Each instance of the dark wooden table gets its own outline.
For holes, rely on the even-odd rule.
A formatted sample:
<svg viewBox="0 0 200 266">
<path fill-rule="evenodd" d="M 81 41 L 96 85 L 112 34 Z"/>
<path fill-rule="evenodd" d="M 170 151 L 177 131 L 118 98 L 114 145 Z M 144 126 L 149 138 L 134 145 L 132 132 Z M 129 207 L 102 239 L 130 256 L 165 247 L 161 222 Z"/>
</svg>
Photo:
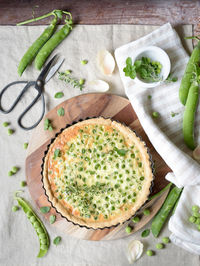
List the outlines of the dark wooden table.
<svg viewBox="0 0 200 266">
<path fill-rule="evenodd" d="M 35 17 L 47 13 L 52 10 L 55 9 L 69 10 L 72 14 L 76 23 L 83 24 L 142 24 L 161 25 L 167 22 L 171 22 L 173 25 L 182 24 L 192 24 L 193 26 L 194 34 L 200 34 L 200 23 L 199 19 L 200 9 L 200 0 L 129 0 L 72 0 L 68 1 L 64 0 L 20 0 L 0 0 L 0 25 L 15 25 L 16 22 L 23 21 L 32 17 L 33 10 L 34 8 Z M 47 24 L 50 19 L 45 19 L 34 24 Z"/>
</svg>

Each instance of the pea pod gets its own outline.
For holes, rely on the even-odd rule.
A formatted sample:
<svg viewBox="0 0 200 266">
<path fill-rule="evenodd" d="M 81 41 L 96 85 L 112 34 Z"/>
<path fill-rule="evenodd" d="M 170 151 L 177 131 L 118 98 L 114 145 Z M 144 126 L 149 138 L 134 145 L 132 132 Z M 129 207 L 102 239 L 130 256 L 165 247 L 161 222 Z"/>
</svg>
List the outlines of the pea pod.
<svg viewBox="0 0 200 266">
<path fill-rule="evenodd" d="M 173 183 L 170 183 L 167 185 L 161 190 L 157 193 L 152 196 L 150 196 L 148 200 L 150 201 L 158 197 L 163 194 L 166 190 L 170 189 L 170 188 L 172 184 Z"/>
<path fill-rule="evenodd" d="M 161 208 L 157 214 L 154 218 L 152 222 L 151 229 L 154 236 L 154 237 L 158 237 L 159 234 L 168 216 L 176 203 L 182 190 L 182 189 L 175 187 L 169 192 L 169 193 L 164 203 Z"/>
<path fill-rule="evenodd" d="M 189 60 L 184 73 L 179 90 L 179 98 L 182 104 L 185 105 L 186 103 L 189 91 L 192 81 L 191 81 L 196 68 L 199 65 L 200 61 L 200 40 L 197 45 L 194 49 Z M 196 40 L 196 37 L 192 37 L 195 38 Z"/>
<path fill-rule="evenodd" d="M 46 229 L 42 222 L 39 218 L 35 213 L 30 205 L 26 200 L 21 197 L 20 198 L 17 194 L 22 191 L 17 191 L 15 194 L 14 198 L 17 200 L 19 205 L 20 205 L 35 229 L 36 232 L 38 236 L 40 243 L 40 249 L 37 257 L 41 258 L 42 257 L 47 253 L 50 243 L 48 234 Z"/>
<path fill-rule="evenodd" d="M 19 64 L 18 69 L 18 74 L 21 76 L 28 65 L 29 63 L 30 65 L 41 48 L 47 41 L 52 35 L 54 33 L 56 25 L 58 21 L 58 17 L 55 15 L 54 19 L 52 20 L 50 24 L 44 31 L 35 41 L 28 49 L 22 58 Z"/>
<path fill-rule="evenodd" d="M 66 24 L 58 31 L 46 42 L 37 55 L 35 59 L 35 68 L 39 70 L 41 69 L 44 64 L 46 60 L 55 48 L 66 38 L 72 29 L 72 17 L 70 13 L 66 12 L 65 13 L 66 14 L 67 14 L 71 17 L 68 19 L 67 17 L 65 21 Z M 64 13 L 64 10 L 63 12 Z"/>
<path fill-rule="evenodd" d="M 193 82 L 190 87 L 187 99 L 184 113 L 183 118 L 183 135 L 185 144 L 191 149 L 194 150 L 196 146 L 195 144 L 194 137 L 194 129 L 195 113 L 197 108 L 199 95 L 199 85 L 197 81 L 193 81 Z"/>
</svg>

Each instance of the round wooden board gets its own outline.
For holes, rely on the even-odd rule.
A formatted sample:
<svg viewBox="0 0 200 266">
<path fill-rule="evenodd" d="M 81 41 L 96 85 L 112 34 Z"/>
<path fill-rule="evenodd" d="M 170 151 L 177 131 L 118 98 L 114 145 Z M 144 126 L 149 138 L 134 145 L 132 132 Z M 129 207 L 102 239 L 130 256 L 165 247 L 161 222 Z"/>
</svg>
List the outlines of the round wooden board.
<svg viewBox="0 0 200 266">
<path fill-rule="evenodd" d="M 67 100 L 60 104 L 49 112 L 46 115 L 38 126 L 34 130 L 30 142 L 29 141 L 28 154 L 26 160 L 26 170 L 27 182 L 31 196 L 34 201 L 39 208 L 43 206 L 50 206 L 42 186 L 41 177 L 41 166 L 44 153 L 50 141 L 60 129 L 71 123 L 80 119 L 84 119 L 88 117 L 95 117 L 97 116 L 110 117 L 125 124 L 135 130 L 142 138 L 146 143 L 149 148 L 154 161 L 156 170 L 153 190 L 152 194 L 156 193 L 162 189 L 167 183 L 164 176 L 171 170 L 165 163 L 155 150 L 149 141 L 128 99 L 119 96 L 108 94 L 98 94 L 85 94 Z M 57 217 L 56 222 L 51 226 L 56 226 L 68 234 L 82 239 L 93 240 L 108 240 L 122 238 L 127 235 L 124 230 L 128 223 L 133 223 L 131 222 L 127 222 L 122 225 L 109 229 L 97 230 L 82 228 L 69 222 L 58 214 L 54 208 L 51 208 L 51 211 L 47 214 L 43 215 L 48 219 L 51 214 L 55 214 Z M 149 207 L 152 215 L 148 216 L 141 215 L 141 219 L 139 223 L 134 225 L 132 233 L 137 231 L 150 221 L 160 208 L 167 194 L 167 191 L 159 198 L 148 203 L 145 207 Z M 49 118 L 52 122 L 54 130 L 52 132 L 44 130 L 44 119 Z M 61 117 L 57 115 L 57 110 L 61 107 L 65 108 L 65 115 Z"/>
</svg>

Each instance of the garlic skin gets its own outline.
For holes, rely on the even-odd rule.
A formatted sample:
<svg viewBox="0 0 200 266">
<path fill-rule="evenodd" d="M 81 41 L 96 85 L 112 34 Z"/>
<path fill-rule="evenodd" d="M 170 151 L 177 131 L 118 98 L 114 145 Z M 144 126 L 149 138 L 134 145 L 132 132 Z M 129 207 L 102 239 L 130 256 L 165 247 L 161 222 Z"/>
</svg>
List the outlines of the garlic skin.
<svg viewBox="0 0 200 266">
<path fill-rule="evenodd" d="M 127 253 L 127 257 L 130 264 L 132 264 L 141 257 L 141 256 L 143 252 L 143 246 L 142 242 L 141 242 L 138 240 L 133 240 L 128 244 Z"/>
<path fill-rule="evenodd" d="M 109 84 L 106 82 L 102 80 L 92 80 L 94 81 L 90 81 L 88 84 L 89 89 L 92 91 L 101 92 L 105 92 L 109 90 Z"/>
<path fill-rule="evenodd" d="M 104 75 L 108 75 L 108 76 L 112 75 L 113 72 L 115 68 L 115 62 L 114 58 L 111 53 L 106 50 L 102 50 L 98 52 L 97 57 L 97 63 L 101 71 Z"/>
<path fill-rule="evenodd" d="M 193 153 L 193 157 L 196 161 L 200 163 L 200 144 L 194 149 Z"/>
</svg>

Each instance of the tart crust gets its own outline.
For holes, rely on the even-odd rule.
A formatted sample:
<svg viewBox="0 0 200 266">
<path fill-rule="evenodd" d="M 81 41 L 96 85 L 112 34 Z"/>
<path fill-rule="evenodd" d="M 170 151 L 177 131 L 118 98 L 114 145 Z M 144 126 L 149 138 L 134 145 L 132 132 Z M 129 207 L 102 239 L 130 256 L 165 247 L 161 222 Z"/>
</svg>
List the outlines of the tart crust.
<svg viewBox="0 0 200 266">
<path fill-rule="evenodd" d="M 122 224 L 136 214 L 136 213 L 144 204 L 147 200 L 150 193 L 150 189 L 153 181 L 152 164 L 147 148 L 144 142 L 128 127 L 118 122 L 100 117 L 86 120 L 79 122 L 65 129 L 55 138 L 53 142 L 49 147 L 48 151 L 44 159 L 43 167 L 42 172 L 42 176 L 43 186 L 50 201 L 53 207 L 64 217 L 68 220 L 76 224 L 89 228 L 98 229 L 102 228 L 115 226 L 118 224 Z M 59 200 L 54 194 L 55 187 L 53 190 L 50 180 L 48 172 L 48 166 L 52 159 L 53 152 L 57 146 L 61 148 L 68 141 L 76 137 L 78 130 L 84 126 L 90 125 L 100 125 L 109 126 L 117 130 L 122 134 L 125 139 L 127 144 L 131 145 L 134 144 L 140 152 L 142 158 L 142 162 L 144 169 L 145 181 L 142 188 L 142 192 L 136 202 L 130 205 L 128 210 L 120 212 L 120 215 L 112 215 L 106 220 L 95 220 L 83 218 L 79 216 L 73 215 L 70 207 L 68 208 L 67 204 L 63 204 L 63 200 Z"/>
</svg>

